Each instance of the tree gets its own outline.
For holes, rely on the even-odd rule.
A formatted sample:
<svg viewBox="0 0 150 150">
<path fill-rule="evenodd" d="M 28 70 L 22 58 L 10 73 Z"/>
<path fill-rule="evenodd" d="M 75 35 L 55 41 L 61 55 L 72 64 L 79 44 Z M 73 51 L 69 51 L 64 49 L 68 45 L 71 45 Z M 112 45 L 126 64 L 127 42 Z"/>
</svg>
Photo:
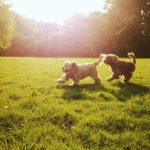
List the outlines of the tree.
<svg viewBox="0 0 150 150">
<path fill-rule="evenodd" d="M 10 47 L 12 42 L 13 36 L 14 38 L 15 24 L 13 12 L 10 9 L 10 5 L 9 5 L 3 2 L 5 1 L 1 0 L 0 1 L 0 49 L 6 49 Z"/>
<path fill-rule="evenodd" d="M 148 50 L 150 46 L 150 0 L 125 0 L 127 1 L 119 0 L 107 0 L 106 3 L 108 10 L 106 17 L 109 23 L 105 23 L 105 25 L 111 24 L 110 25 L 111 30 L 114 30 L 113 35 L 114 33 L 114 41 L 112 47 L 114 49 L 120 50 L 119 54 L 120 53 L 124 55 L 127 51 L 131 51 L 135 50 L 139 57 L 140 56 L 150 56 L 150 52 L 148 52 Z"/>
</svg>

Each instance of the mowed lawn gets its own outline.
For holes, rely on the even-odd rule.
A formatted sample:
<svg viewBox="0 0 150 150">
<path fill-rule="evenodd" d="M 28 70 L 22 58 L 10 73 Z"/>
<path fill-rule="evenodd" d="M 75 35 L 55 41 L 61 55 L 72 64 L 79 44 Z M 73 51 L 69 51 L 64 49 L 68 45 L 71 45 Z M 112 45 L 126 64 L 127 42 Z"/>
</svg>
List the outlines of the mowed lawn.
<svg viewBox="0 0 150 150">
<path fill-rule="evenodd" d="M 129 150 L 150 150 L 150 59 L 137 59 L 137 68 L 129 84 L 125 85 L 121 79 L 110 82 L 105 81 L 111 73 L 108 66 L 103 64 L 98 67 L 98 71 L 101 78 L 101 85 L 94 85 L 92 80 L 89 78 L 82 80 L 78 87 L 67 86 L 68 83 L 58 89 L 56 81 L 62 74 L 61 67 L 65 60 L 73 60 L 81 63 L 86 62 L 92 62 L 97 61 L 97 59 L 85 58 L 21 58 L 17 57 L 15 58 L 1 57 L 0 60 L 0 150 L 20 150 L 39 150 L 78 150 L 91 149 L 96 150 L 100 149 L 111 150 L 120 150 L 124 149 Z"/>
</svg>

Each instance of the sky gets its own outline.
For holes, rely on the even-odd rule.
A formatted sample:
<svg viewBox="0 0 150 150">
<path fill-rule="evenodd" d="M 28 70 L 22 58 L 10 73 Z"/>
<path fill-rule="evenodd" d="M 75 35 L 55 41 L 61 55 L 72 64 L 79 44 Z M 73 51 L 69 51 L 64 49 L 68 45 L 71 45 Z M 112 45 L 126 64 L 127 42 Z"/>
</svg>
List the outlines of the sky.
<svg viewBox="0 0 150 150">
<path fill-rule="evenodd" d="M 87 15 L 91 12 L 97 10 L 97 11 L 101 11 L 102 10 L 104 6 L 105 0 L 6 0 L 6 2 L 12 4 L 12 9 L 19 13 L 20 14 L 26 17 L 41 21 L 46 21 L 55 22 L 59 24 L 62 24 L 63 22 L 74 14 L 77 13 L 81 13 Z"/>
</svg>

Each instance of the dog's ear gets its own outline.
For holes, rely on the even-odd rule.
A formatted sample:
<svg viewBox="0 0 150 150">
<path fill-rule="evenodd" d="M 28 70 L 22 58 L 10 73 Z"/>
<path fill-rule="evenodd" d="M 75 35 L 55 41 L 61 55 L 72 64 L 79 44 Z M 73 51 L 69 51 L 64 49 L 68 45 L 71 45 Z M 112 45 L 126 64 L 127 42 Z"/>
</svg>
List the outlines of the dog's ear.
<svg viewBox="0 0 150 150">
<path fill-rule="evenodd" d="M 105 59 L 106 59 L 107 55 L 103 53 L 100 54 L 100 59 L 103 63 Z"/>
<path fill-rule="evenodd" d="M 118 60 L 118 56 L 114 55 L 111 57 L 112 62 L 116 62 Z"/>
<path fill-rule="evenodd" d="M 106 57 L 107 55 L 103 53 L 100 54 L 100 59 L 102 59 Z"/>
<path fill-rule="evenodd" d="M 72 62 L 72 66 L 73 68 L 77 68 L 77 63 L 76 62 Z"/>
<path fill-rule="evenodd" d="M 76 72 L 78 69 L 77 63 L 76 62 L 72 62 L 72 65 L 71 63 L 73 71 Z"/>
</svg>

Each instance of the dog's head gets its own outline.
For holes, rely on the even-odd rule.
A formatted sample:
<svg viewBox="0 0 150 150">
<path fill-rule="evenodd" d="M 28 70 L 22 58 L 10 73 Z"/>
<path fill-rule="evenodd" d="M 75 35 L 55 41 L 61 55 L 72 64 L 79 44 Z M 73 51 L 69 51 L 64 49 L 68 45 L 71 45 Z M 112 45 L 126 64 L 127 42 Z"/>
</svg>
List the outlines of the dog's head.
<svg viewBox="0 0 150 150">
<path fill-rule="evenodd" d="M 103 62 L 108 65 L 112 65 L 113 64 L 118 60 L 118 56 L 117 56 L 113 54 L 101 54 L 100 57 L 101 57 Z"/>
<path fill-rule="evenodd" d="M 68 62 L 65 62 L 62 68 L 62 71 L 65 73 L 71 73 L 69 74 L 74 73 L 78 70 L 77 62 L 76 64 L 76 62 L 72 62 L 66 61 Z"/>
</svg>

